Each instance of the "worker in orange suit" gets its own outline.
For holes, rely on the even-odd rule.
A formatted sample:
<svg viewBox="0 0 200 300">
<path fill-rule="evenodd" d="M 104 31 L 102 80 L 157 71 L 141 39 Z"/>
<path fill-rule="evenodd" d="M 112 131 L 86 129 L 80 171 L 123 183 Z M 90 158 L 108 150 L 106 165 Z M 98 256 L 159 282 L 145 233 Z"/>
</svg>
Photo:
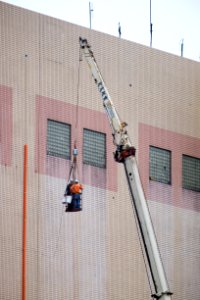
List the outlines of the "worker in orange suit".
<svg viewBox="0 0 200 300">
<path fill-rule="evenodd" d="M 82 193 L 83 187 L 82 183 L 81 185 L 77 179 L 75 179 L 74 183 L 71 185 L 70 190 L 70 191 L 72 195 L 72 199 L 74 203 L 74 208 L 79 209 L 80 209 L 80 196 Z"/>
</svg>

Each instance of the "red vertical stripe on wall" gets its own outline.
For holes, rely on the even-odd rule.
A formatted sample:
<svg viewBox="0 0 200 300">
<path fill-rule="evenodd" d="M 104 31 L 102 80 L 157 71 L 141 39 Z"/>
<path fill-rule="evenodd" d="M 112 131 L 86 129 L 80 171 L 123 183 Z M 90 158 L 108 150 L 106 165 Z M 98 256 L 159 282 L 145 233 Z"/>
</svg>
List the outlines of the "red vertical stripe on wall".
<svg viewBox="0 0 200 300">
<path fill-rule="evenodd" d="M 0 85 L 0 163 L 4 165 L 11 165 L 12 149 L 12 90 L 11 88 L 6 86 Z"/>
</svg>

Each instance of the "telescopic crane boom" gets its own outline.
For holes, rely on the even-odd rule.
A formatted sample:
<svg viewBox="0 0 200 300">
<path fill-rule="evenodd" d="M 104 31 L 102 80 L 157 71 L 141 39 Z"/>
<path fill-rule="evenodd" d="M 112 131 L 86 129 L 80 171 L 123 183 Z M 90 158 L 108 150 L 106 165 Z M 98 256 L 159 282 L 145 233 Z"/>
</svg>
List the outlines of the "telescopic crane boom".
<svg viewBox="0 0 200 300">
<path fill-rule="evenodd" d="M 81 51 L 85 58 L 90 68 L 92 75 L 100 93 L 103 103 L 103 105 L 107 114 L 111 128 L 113 137 L 113 141 L 116 147 L 114 157 L 117 162 L 123 163 L 132 200 L 133 205 L 139 226 L 140 231 L 147 260 L 154 287 L 154 295 L 150 295 L 156 299 L 165 300 L 171 300 L 172 293 L 170 292 L 159 251 L 150 215 L 140 179 L 135 156 L 135 149 L 131 144 L 126 128 L 127 124 L 121 121 L 114 106 L 103 79 L 97 64 L 92 50 L 86 39 L 80 37 L 79 40 Z"/>
</svg>

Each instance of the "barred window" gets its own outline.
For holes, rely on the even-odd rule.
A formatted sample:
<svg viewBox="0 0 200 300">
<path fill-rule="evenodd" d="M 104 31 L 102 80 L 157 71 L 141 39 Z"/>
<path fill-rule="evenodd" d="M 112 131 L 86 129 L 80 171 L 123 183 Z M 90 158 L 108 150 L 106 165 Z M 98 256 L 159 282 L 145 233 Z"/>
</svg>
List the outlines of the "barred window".
<svg viewBox="0 0 200 300">
<path fill-rule="evenodd" d="M 102 168 L 106 168 L 106 134 L 99 132 L 87 129 L 83 129 L 83 163 L 86 164 L 97 167 Z"/>
<path fill-rule="evenodd" d="M 182 158 L 182 184 L 183 188 L 195 191 L 200 192 L 200 158 L 190 157 L 192 156 L 183 155 Z"/>
<path fill-rule="evenodd" d="M 149 176 L 150 180 L 152 180 L 167 184 L 171 184 L 171 151 L 152 146 L 150 146 L 150 172 Z"/>
<path fill-rule="evenodd" d="M 71 126 L 68 124 L 48 119 L 47 122 L 47 155 L 54 156 L 66 159 L 70 159 L 71 139 Z"/>
</svg>

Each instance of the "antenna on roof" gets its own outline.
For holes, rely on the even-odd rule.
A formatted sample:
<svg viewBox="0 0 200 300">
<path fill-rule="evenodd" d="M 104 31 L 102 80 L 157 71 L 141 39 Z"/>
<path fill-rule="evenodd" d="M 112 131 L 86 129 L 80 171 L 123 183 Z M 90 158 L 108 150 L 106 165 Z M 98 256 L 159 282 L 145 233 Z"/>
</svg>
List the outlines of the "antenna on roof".
<svg viewBox="0 0 200 300">
<path fill-rule="evenodd" d="M 181 57 L 183 57 L 184 43 L 184 39 L 182 39 L 181 42 Z"/>
<path fill-rule="evenodd" d="M 89 16 L 90 26 L 90 30 L 91 28 L 91 15 L 94 10 L 93 10 L 91 2 L 89 2 Z"/>
<path fill-rule="evenodd" d="M 119 37 L 121 37 L 121 26 L 119 21 L 118 25 L 118 29 Z"/>
<path fill-rule="evenodd" d="M 151 0 L 150 1 L 150 47 L 152 47 L 152 37 L 153 29 L 153 25 L 151 19 Z"/>
</svg>

